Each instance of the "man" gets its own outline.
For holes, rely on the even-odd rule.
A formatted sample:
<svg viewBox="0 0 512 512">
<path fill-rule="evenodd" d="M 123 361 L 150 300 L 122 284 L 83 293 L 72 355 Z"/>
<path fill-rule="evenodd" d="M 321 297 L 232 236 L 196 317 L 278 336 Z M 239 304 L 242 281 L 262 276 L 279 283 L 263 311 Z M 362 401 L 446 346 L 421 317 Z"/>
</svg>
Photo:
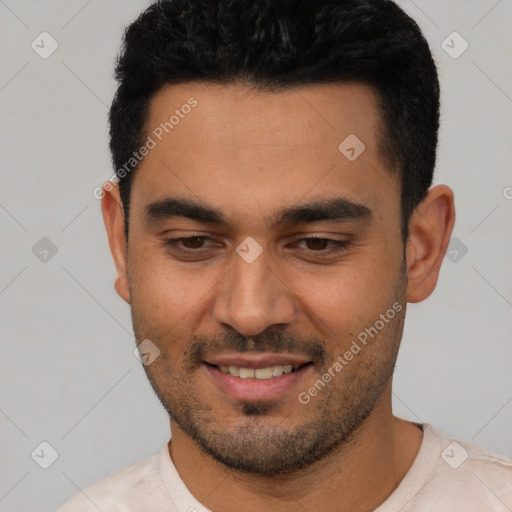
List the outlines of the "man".
<svg viewBox="0 0 512 512">
<path fill-rule="evenodd" d="M 392 416 L 391 381 L 403 328 L 407 302 L 420 302 L 433 293 L 455 220 L 453 194 L 446 185 L 431 187 L 439 121 L 439 88 L 436 70 L 427 44 L 416 24 L 395 3 L 385 0 L 285 0 L 246 2 L 242 0 L 173 0 L 152 5 L 128 28 L 117 69 L 119 86 L 110 111 L 111 147 L 118 183 L 105 185 L 102 210 L 117 273 L 115 289 L 131 308 L 135 335 L 149 380 L 170 417 L 172 439 L 159 454 L 97 482 L 72 499 L 59 511 L 315 511 L 510 510 L 512 506 L 512 462 L 481 448 L 448 439 L 428 424 L 414 424 Z"/>
</svg>

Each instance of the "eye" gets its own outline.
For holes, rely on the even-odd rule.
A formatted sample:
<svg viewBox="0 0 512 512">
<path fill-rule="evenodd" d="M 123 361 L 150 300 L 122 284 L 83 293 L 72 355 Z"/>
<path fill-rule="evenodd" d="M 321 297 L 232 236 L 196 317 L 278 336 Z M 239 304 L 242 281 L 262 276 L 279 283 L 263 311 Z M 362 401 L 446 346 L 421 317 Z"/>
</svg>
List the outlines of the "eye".
<svg viewBox="0 0 512 512">
<path fill-rule="evenodd" d="M 346 248 L 351 242 L 345 241 L 336 240 L 320 237 L 309 237 L 299 240 L 299 243 L 304 242 L 306 243 L 306 249 L 315 252 L 335 252 L 340 251 Z"/>
<path fill-rule="evenodd" d="M 206 241 L 211 240 L 209 237 L 205 236 L 197 235 L 198 236 L 184 237 L 168 238 L 164 241 L 165 245 L 170 247 L 180 252 L 192 252 L 201 249 L 205 249 L 204 245 Z"/>
<path fill-rule="evenodd" d="M 177 240 L 181 240 L 185 247 L 189 249 L 197 249 L 201 248 L 205 241 L 207 237 L 201 236 L 195 236 L 191 237 L 188 237 L 179 239 Z"/>
</svg>

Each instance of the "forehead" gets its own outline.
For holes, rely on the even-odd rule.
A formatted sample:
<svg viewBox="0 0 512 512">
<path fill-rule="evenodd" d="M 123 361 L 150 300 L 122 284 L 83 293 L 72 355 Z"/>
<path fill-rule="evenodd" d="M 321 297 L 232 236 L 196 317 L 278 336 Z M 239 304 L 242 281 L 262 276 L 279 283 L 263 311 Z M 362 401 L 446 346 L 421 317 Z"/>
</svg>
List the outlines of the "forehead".
<svg viewBox="0 0 512 512">
<path fill-rule="evenodd" d="M 398 181 L 388 168 L 380 149 L 381 128 L 378 115 L 378 95 L 372 87 L 359 83 L 301 86 L 272 92 L 257 90 L 247 85 L 238 84 L 220 85 L 208 83 L 194 82 L 164 87 L 151 99 L 146 126 L 146 137 L 153 139 L 154 145 L 142 162 L 134 178 L 134 198 L 143 207 L 143 202 L 159 200 L 169 195 L 193 196 L 203 202 L 224 209 L 253 205 L 261 209 L 268 205 L 271 210 L 284 203 L 293 203 L 305 196 L 319 198 L 334 193 L 368 203 L 388 194 L 390 201 L 398 202 Z"/>
<path fill-rule="evenodd" d="M 192 131 L 196 137 L 206 138 L 217 146 L 250 146 L 257 144 L 268 148 L 281 147 L 287 143 L 292 144 L 305 143 L 309 146 L 314 146 L 328 134 L 334 141 L 345 135 L 348 129 L 366 139 L 379 133 L 372 131 L 378 123 L 378 95 L 372 86 L 361 83 L 348 83 L 296 86 L 275 91 L 259 90 L 245 84 L 235 84 L 219 85 L 210 83 L 193 82 L 174 86 L 164 87 L 151 99 L 147 124 L 148 131 L 169 120 L 171 114 L 184 107 L 192 98 L 198 102 L 191 112 L 192 122 L 181 123 L 180 130 L 172 130 L 176 141 L 181 137 L 189 139 Z M 187 125 L 193 125 L 192 130 L 187 129 Z"/>
</svg>

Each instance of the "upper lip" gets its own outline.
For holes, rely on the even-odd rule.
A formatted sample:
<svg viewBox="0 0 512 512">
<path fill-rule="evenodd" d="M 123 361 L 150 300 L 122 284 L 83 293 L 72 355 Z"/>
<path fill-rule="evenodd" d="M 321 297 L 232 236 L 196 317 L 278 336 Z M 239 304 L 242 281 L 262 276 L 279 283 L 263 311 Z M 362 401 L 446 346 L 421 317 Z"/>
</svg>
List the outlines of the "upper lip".
<svg viewBox="0 0 512 512">
<path fill-rule="evenodd" d="M 296 365 L 302 365 L 312 361 L 305 356 L 280 353 L 268 353 L 226 353 L 213 355 L 205 358 L 204 361 L 207 363 L 218 366 L 232 366 L 246 368 L 264 368 L 273 366 Z"/>
</svg>

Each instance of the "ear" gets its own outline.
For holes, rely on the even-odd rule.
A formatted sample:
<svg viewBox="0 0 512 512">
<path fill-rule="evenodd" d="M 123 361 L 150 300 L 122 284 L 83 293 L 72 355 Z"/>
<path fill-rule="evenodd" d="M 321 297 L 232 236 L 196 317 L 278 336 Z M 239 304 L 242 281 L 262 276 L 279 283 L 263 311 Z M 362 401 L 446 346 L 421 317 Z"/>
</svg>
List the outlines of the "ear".
<svg viewBox="0 0 512 512">
<path fill-rule="evenodd" d="M 127 271 L 127 247 L 125 233 L 125 218 L 123 206 L 118 185 L 116 183 L 108 182 L 103 185 L 103 196 L 101 202 L 101 208 L 110 248 L 114 261 L 117 273 L 115 284 L 116 292 L 129 304 L 131 299 Z"/>
<path fill-rule="evenodd" d="M 452 190 L 445 185 L 439 185 L 430 189 L 427 195 L 414 211 L 409 222 L 409 237 L 406 248 L 407 271 L 408 275 L 407 301 L 412 303 L 419 302 L 427 298 L 434 290 L 438 279 L 440 268 L 450 240 L 455 220 L 454 196 Z"/>
</svg>

